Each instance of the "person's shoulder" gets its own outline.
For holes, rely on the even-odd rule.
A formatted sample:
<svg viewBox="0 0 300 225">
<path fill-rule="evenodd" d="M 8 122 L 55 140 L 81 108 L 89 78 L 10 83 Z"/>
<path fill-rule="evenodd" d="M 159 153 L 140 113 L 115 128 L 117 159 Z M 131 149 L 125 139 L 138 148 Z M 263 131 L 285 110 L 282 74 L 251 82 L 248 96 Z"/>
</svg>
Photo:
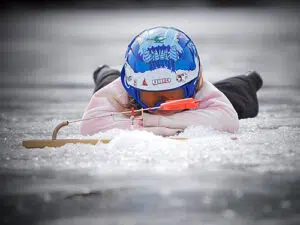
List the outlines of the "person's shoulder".
<svg viewBox="0 0 300 225">
<path fill-rule="evenodd" d="M 92 101 L 98 102 L 104 100 L 102 99 L 107 99 L 113 104 L 119 104 L 124 105 L 128 104 L 128 99 L 129 101 L 128 94 L 124 88 L 120 79 L 121 78 L 117 78 L 116 80 L 95 92 L 92 97 Z"/>
<path fill-rule="evenodd" d="M 214 86 L 211 82 L 204 78 L 203 79 L 203 84 L 201 89 L 204 88 L 214 88 Z"/>
<path fill-rule="evenodd" d="M 114 80 L 110 83 L 98 90 L 96 93 L 111 92 L 113 92 L 115 90 L 121 90 L 119 89 L 123 88 L 121 81 L 121 80 L 122 79 L 118 78 Z"/>
<path fill-rule="evenodd" d="M 204 98 L 202 97 L 204 97 L 208 95 L 212 95 L 210 94 L 215 93 L 215 95 L 221 93 L 211 82 L 205 79 L 203 79 L 203 83 L 201 88 L 197 91 L 196 96 Z"/>
<path fill-rule="evenodd" d="M 123 86 L 120 78 L 118 78 L 116 79 L 104 87 L 98 90 L 94 95 L 98 96 L 105 95 L 107 96 L 108 95 L 114 96 L 119 95 L 126 95 L 127 93 Z"/>
</svg>

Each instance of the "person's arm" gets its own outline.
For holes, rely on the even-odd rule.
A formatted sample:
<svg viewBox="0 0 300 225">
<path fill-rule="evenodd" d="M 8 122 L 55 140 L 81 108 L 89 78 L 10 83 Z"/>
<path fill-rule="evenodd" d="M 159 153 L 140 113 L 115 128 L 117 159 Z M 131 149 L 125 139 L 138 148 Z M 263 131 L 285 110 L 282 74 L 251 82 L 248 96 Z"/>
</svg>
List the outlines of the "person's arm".
<svg viewBox="0 0 300 225">
<path fill-rule="evenodd" d="M 159 115 L 155 115 L 147 113 L 144 114 L 143 123 L 143 127 L 165 127 L 173 129 L 184 129 L 187 127 L 192 125 L 195 126 L 199 125 L 213 128 L 222 131 L 234 132 L 238 130 L 239 124 L 238 116 L 236 112 L 231 104 L 224 94 L 217 89 L 209 82 L 205 82 L 201 90 L 196 94 L 195 98 L 200 100 L 199 108 L 192 110 L 188 110 L 166 116 Z"/>
<path fill-rule="evenodd" d="M 173 136 L 178 134 L 184 130 L 182 129 L 172 128 L 164 127 L 160 126 L 162 127 L 142 127 L 138 128 L 138 129 L 150 132 L 156 135 L 162 136 L 164 137 Z"/>
<path fill-rule="evenodd" d="M 83 115 L 82 119 L 86 119 L 95 117 L 99 117 L 98 118 L 87 120 L 82 121 L 80 129 L 81 134 L 86 135 L 91 135 L 96 133 L 100 131 L 103 131 L 114 128 L 129 129 L 131 124 L 128 116 L 120 114 L 116 116 L 110 116 L 111 113 L 120 112 L 124 111 L 125 107 L 128 103 L 128 96 L 122 85 L 119 78 L 114 81 L 108 85 L 98 91 L 92 96 L 90 101 Z M 136 127 L 139 127 L 139 121 L 135 121 Z M 107 114 L 109 116 L 103 116 Z"/>
</svg>

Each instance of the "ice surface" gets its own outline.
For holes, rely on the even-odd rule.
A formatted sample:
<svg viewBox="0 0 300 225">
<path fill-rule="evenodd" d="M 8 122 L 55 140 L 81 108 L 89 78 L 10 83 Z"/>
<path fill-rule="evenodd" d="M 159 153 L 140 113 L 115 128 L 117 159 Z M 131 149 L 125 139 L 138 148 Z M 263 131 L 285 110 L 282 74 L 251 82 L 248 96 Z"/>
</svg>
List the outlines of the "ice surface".
<svg viewBox="0 0 300 225">
<path fill-rule="evenodd" d="M 116 173 L 124 171 L 135 171 L 144 170 L 162 172 L 169 172 L 189 170 L 196 170 L 209 167 L 223 167 L 238 170 L 250 170 L 259 172 L 282 171 L 293 171 L 299 169 L 299 154 L 298 149 L 300 140 L 299 129 L 300 119 L 292 113 L 299 110 L 298 104 L 290 113 L 284 105 L 281 113 L 276 109 L 277 115 L 273 115 L 268 112 L 264 112 L 262 107 L 260 115 L 256 118 L 240 121 L 240 130 L 234 134 L 214 130 L 210 128 L 200 127 L 188 127 L 183 133 L 178 136 L 188 138 L 188 140 L 173 140 L 161 137 L 145 131 L 129 131 L 115 129 L 89 137 L 78 135 L 79 125 L 72 124 L 66 128 L 62 128 L 57 137 L 62 138 L 81 138 L 112 139 L 111 143 L 105 144 L 100 142 L 95 146 L 80 144 L 68 144 L 62 147 L 27 150 L 20 146 L 22 139 L 50 139 L 51 131 L 60 121 L 56 120 L 40 123 L 33 123 L 21 137 L 16 137 L 16 143 L 8 143 L 11 138 L 8 134 L 4 137 L 10 148 L 16 148 L 1 155 L 4 162 L 3 166 L 7 168 L 29 169 L 36 168 L 75 169 L 99 168 L 99 173 Z M 10 118 L 12 123 L 23 123 L 16 118 Z M 15 131 L 11 131 L 13 135 L 18 135 Z"/>
<path fill-rule="evenodd" d="M 22 221 L 32 224 L 37 221 L 43 224 L 98 224 L 102 222 L 108 224 L 200 224 L 282 224 L 299 222 L 299 213 L 300 118 L 299 59 L 300 55 L 299 14 L 297 10 L 269 9 L 253 10 L 245 9 L 225 10 L 193 9 L 178 9 L 174 11 L 147 11 L 59 12 L 32 13 L 26 16 L 14 15 L 1 22 L 5 36 L 0 40 L 3 57 L 0 103 L 0 172 L 3 208 L 8 210 L 4 221 Z M 190 35 L 197 45 L 207 78 L 214 81 L 254 69 L 262 75 L 265 84 L 258 94 L 260 106 L 258 117 L 240 121 L 240 130 L 234 134 L 216 131 L 206 127 L 189 127 L 178 137 L 185 137 L 189 140 L 180 141 L 164 138 L 142 131 L 111 130 L 91 137 L 79 135 L 79 124 L 72 124 L 61 129 L 57 138 L 113 138 L 109 144 L 100 143 L 95 146 L 69 144 L 59 148 L 26 149 L 20 144 L 27 139 L 50 139 L 54 127 L 62 121 L 80 118 L 91 96 L 93 88 L 92 72 L 97 65 L 105 63 L 120 67 L 127 46 L 132 37 L 143 29 L 157 24 L 178 26 Z"/>
<path fill-rule="evenodd" d="M 2 113 L 0 118 L 2 123 L 1 129 L 2 147 L 1 159 L 3 168 L 26 169 L 41 169 L 45 168 L 58 169 L 98 168 L 101 174 L 111 174 L 126 171 L 171 172 L 190 171 L 218 167 L 239 171 L 241 170 L 261 172 L 288 171 L 299 171 L 299 144 L 300 140 L 299 129 L 300 120 L 299 118 L 300 106 L 299 89 L 279 87 L 262 89 L 259 93 L 260 105 L 260 111 L 257 117 L 244 120 L 240 120 L 240 130 L 234 134 L 216 131 L 212 129 L 203 127 L 188 127 L 179 137 L 189 138 L 184 141 L 172 140 L 160 137 L 144 131 L 127 131 L 115 129 L 89 137 L 79 135 L 79 124 L 71 124 L 67 127 L 62 128 L 57 138 L 80 138 L 113 139 L 108 145 L 100 143 L 94 146 L 79 144 L 70 144 L 56 149 L 51 148 L 28 150 L 21 146 L 22 140 L 33 139 L 50 139 L 54 127 L 66 118 L 80 118 L 82 112 L 74 113 L 71 106 L 65 107 L 64 102 L 51 103 L 48 99 L 48 107 L 41 108 L 39 101 L 30 102 L 27 98 L 37 98 L 31 94 L 32 90 L 23 89 L 17 104 L 21 109 Z M 65 101 L 68 105 L 68 90 L 56 90 L 56 96 L 64 96 Z M 81 110 L 85 107 L 85 102 L 80 102 L 75 105 Z M 56 98 L 54 94 L 50 98 Z"/>
</svg>

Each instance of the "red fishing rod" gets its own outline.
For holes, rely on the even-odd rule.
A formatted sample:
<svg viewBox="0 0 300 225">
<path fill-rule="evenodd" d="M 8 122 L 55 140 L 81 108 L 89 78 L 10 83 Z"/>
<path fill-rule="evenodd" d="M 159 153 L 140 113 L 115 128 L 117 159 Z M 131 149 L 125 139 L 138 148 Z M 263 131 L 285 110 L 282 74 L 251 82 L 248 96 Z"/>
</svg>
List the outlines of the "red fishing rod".
<svg viewBox="0 0 300 225">
<path fill-rule="evenodd" d="M 134 108 L 130 108 L 132 109 L 130 111 L 118 112 L 109 113 L 105 115 L 101 115 L 93 117 L 80 119 L 69 121 L 64 121 L 69 123 L 73 123 L 100 118 L 114 116 L 120 114 L 130 114 L 133 118 L 136 112 L 152 111 L 155 110 L 176 111 L 188 109 L 194 109 L 198 107 L 200 100 L 197 100 L 193 98 L 185 98 L 187 99 L 169 100 L 168 100 L 160 105 L 161 106 L 153 107 L 143 108 L 135 110 Z"/>
</svg>

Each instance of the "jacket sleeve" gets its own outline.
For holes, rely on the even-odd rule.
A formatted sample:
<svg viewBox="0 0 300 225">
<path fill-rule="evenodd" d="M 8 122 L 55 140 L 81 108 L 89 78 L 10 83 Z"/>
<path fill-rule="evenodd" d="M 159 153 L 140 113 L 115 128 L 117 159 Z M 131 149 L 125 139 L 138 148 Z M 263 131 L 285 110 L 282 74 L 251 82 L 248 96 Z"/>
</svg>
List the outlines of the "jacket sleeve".
<svg viewBox="0 0 300 225">
<path fill-rule="evenodd" d="M 114 81 L 108 85 L 98 91 L 92 96 L 90 101 L 83 115 L 82 119 L 87 119 L 82 121 L 80 129 L 81 134 L 86 135 L 92 135 L 98 132 L 103 131 L 114 128 L 129 129 L 131 125 L 130 121 L 128 116 L 121 114 L 116 115 L 112 115 L 113 113 L 124 111 L 125 107 L 128 103 L 128 96 L 126 92 L 123 88 L 119 78 Z M 137 127 L 139 121 L 135 121 Z M 88 119 L 93 118 L 95 119 Z"/>
<path fill-rule="evenodd" d="M 166 116 L 158 115 L 153 115 L 145 112 L 143 122 L 144 127 L 166 127 L 174 129 L 184 129 L 189 126 L 197 126 L 197 125 L 209 127 L 222 131 L 232 132 L 236 132 L 239 128 L 239 123 L 238 116 L 236 112 L 231 104 L 224 94 L 217 89 L 210 83 L 206 81 L 200 91 L 196 94 L 195 98 L 200 100 L 199 107 L 194 110 L 186 110 L 181 112 Z"/>
</svg>

